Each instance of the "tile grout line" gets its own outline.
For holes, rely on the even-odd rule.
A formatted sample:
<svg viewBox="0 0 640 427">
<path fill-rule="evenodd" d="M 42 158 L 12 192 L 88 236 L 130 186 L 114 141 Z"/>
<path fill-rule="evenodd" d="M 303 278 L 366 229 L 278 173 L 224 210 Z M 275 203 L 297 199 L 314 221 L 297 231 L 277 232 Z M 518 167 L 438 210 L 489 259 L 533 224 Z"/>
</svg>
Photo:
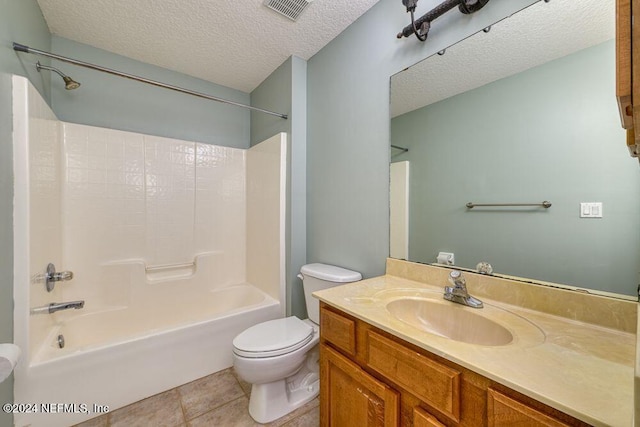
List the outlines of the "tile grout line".
<svg viewBox="0 0 640 427">
<path fill-rule="evenodd" d="M 240 396 L 236 398 L 221 405 L 211 408 L 208 410 L 186 421 L 186 423 L 188 423 L 209 413 L 220 409 L 240 399 L 245 398 L 247 397 L 245 396 Z"/>
<path fill-rule="evenodd" d="M 185 425 L 186 426 L 188 422 L 185 409 L 184 408 L 183 401 L 183 397 L 179 390 L 179 387 L 176 387 L 175 389 L 178 397 L 179 403 L 181 409 L 183 420 L 183 425 Z"/>
<path fill-rule="evenodd" d="M 177 388 L 179 388 L 190 383 L 184 384 L 175 388 L 180 397 L 180 401 L 183 412 L 184 419 L 187 424 L 192 421 L 210 412 L 221 408 L 243 397 L 249 398 L 244 390 L 241 385 L 232 368 L 228 368 L 213 374 L 214 375 L 228 370 L 231 375 L 236 381 L 237 386 L 239 387 L 243 394 L 243 395 L 231 400 L 218 405 L 212 407 L 205 411 L 190 418 L 187 415 L 182 404 L 182 396 Z M 201 379 L 198 379 L 191 382 L 192 383 Z"/>
<path fill-rule="evenodd" d="M 232 367 L 233 368 L 229 368 L 232 375 L 235 379 L 240 388 L 248 399 L 250 399 L 250 391 L 248 394 L 246 391 L 242 385 L 242 384 L 236 373 L 234 368 Z"/>
</svg>

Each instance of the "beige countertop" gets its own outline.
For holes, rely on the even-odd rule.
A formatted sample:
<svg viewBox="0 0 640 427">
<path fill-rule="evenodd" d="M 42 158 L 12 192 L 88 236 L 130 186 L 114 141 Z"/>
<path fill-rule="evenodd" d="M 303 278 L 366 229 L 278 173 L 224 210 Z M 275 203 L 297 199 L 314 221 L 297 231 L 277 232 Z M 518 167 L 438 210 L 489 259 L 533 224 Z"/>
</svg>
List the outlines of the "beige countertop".
<svg viewBox="0 0 640 427">
<path fill-rule="evenodd" d="M 460 308 L 473 311 L 502 325 L 512 333 L 514 339 L 510 344 L 499 346 L 484 346 L 456 341 L 427 332 L 410 325 L 391 315 L 386 306 L 389 302 L 402 298 L 430 299 L 441 303 L 444 283 L 438 282 L 438 286 L 397 276 L 386 275 L 317 292 L 313 295 L 326 303 L 407 341 L 586 422 L 598 426 L 632 426 L 634 407 L 634 374 L 636 337 L 634 333 L 608 328 L 497 301 L 483 297 L 484 309 L 474 309 L 455 304 Z"/>
</svg>

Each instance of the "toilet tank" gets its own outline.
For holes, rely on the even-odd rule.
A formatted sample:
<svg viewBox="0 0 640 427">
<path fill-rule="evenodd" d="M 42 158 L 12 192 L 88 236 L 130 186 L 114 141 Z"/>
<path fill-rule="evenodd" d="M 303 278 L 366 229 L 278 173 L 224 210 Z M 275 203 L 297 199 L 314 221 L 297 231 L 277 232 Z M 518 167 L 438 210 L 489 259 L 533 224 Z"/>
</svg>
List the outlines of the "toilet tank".
<svg viewBox="0 0 640 427">
<path fill-rule="evenodd" d="M 361 280 L 363 276 L 359 273 L 354 271 L 331 265 L 317 263 L 304 265 L 301 269 L 301 273 L 307 310 L 309 319 L 319 325 L 319 300 L 313 297 L 311 293 L 321 290 Z"/>
</svg>

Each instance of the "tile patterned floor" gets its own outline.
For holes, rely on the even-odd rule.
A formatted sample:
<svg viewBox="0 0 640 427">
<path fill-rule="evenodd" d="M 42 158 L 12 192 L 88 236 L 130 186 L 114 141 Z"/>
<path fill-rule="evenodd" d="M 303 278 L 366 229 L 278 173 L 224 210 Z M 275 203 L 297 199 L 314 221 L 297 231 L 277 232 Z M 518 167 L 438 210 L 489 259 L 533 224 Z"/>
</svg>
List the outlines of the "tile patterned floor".
<svg viewBox="0 0 640 427">
<path fill-rule="evenodd" d="M 248 413 L 248 407 L 251 385 L 239 379 L 230 368 L 154 396 L 77 425 L 76 427 L 218 427 L 242 427 L 265 426 L 254 421 Z M 319 423 L 319 399 L 317 398 L 297 410 L 267 425 L 269 427 L 317 427 Z"/>
</svg>

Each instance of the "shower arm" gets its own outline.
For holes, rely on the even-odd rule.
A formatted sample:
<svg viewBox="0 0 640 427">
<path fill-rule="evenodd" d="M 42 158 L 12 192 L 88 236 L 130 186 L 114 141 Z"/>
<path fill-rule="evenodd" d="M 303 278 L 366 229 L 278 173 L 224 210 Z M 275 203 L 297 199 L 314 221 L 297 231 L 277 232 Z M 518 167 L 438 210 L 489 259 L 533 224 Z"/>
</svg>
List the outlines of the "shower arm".
<svg viewBox="0 0 640 427">
<path fill-rule="evenodd" d="M 42 69 L 54 72 L 58 74 L 61 78 L 69 77 L 58 69 L 54 67 L 40 64 L 40 62 L 39 61 L 36 65 L 37 70 L 39 71 Z"/>
<path fill-rule="evenodd" d="M 130 74 L 82 61 L 59 55 L 36 49 L 14 42 L 13 43 L 13 49 L 18 52 L 23 52 L 31 54 L 39 55 L 98 71 L 113 75 L 130 79 L 155 86 L 195 96 L 206 99 L 241 107 L 279 117 L 283 119 L 288 119 L 287 115 L 224 99 L 172 85 Z"/>
</svg>

